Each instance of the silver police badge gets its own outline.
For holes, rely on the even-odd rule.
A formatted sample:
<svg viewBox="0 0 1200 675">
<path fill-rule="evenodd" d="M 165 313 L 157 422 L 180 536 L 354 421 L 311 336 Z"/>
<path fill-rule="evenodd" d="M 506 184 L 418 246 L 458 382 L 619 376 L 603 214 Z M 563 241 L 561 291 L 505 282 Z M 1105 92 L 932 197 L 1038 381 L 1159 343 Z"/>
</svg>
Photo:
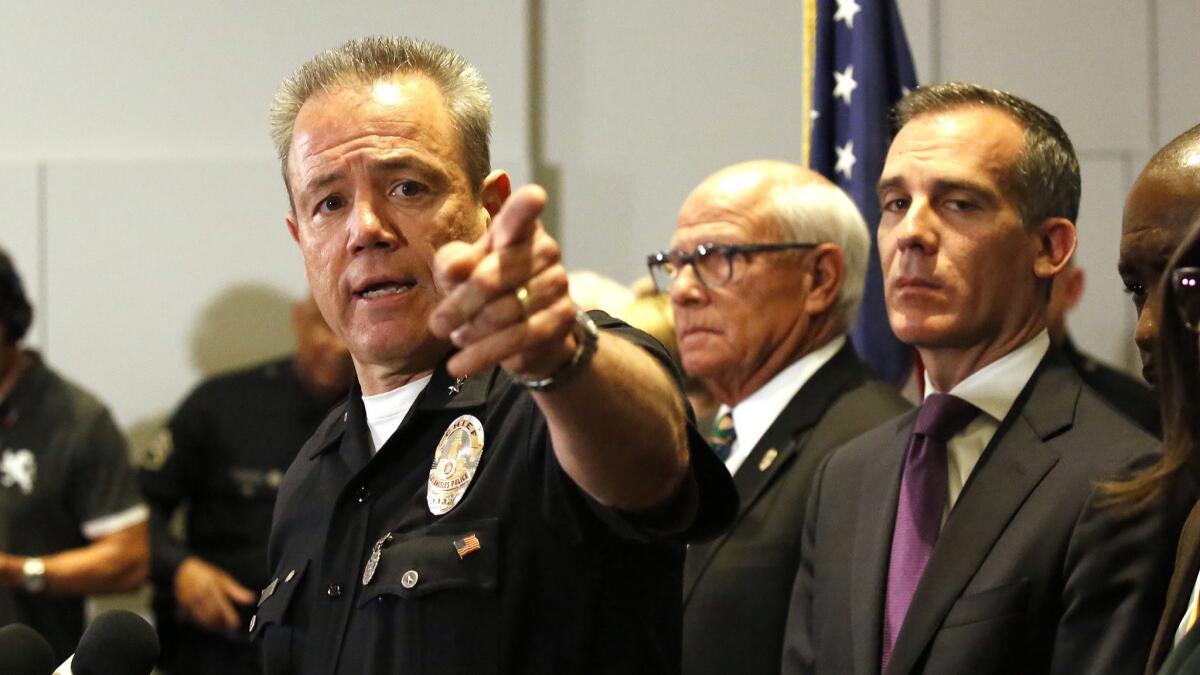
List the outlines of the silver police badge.
<svg viewBox="0 0 1200 675">
<path fill-rule="evenodd" d="M 454 420 L 443 435 L 436 449 L 435 457 L 428 476 L 427 501 L 430 512 L 437 516 L 444 515 L 460 502 L 474 476 L 479 464 L 484 446 L 484 430 L 481 421 L 472 415 L 463 415 Z"/>
</svg>

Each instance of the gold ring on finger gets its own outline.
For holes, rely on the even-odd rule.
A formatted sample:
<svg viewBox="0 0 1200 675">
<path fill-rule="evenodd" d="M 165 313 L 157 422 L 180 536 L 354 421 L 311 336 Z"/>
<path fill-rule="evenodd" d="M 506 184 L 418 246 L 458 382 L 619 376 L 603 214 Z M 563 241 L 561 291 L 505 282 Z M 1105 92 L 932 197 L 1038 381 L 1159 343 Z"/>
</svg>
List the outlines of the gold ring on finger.
<svg viewBox="0 0 1200 675">
<path fill-rule="evenodd" d="M 520 286 L 515 289 L 514 294 L 520 306 L 524 320 L 528 320 L 532 312 L 532 302 L 528 291 L 525 286 Z"/>
</svg>

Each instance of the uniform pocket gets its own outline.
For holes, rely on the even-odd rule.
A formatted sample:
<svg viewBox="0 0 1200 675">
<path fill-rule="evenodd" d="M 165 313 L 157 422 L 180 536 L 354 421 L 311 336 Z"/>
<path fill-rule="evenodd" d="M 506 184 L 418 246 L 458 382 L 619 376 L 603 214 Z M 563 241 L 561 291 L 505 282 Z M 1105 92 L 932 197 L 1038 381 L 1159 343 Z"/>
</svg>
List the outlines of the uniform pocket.
<svg viewBox="0 0 1200 675">
<path fill-rule="evenodd" d="M 1027 608 L 1030 583 L 1028 579 L 1021 579 L 1017 581 L 961 597 L 950 610 L 943 623 L 944 628 L 964 625 L 1024 612 Z"/>
<path fill-rule="evenodd" d="M 276 569 L 271 582 L 261 591 L 257 609 L 250 626 L 251 640 L 261 640 L 265 671 L 267 674 L 292 672 L 292 662 L 294 629 L 286 623 L 292 603 L 309 564 L 309 560 L 298 561 L 286 561 Z"/>
<path fill-rule="evenodd" d="M 382 596 L 393 596 L 404 599 L 413 599 L 448 590 L 494 592 L 498 585 L 499 535 L 499 519 L 492 518 L 472 522 L 434 525 L 421 532 L 398 537 L 382 548 L 377 567 L 359 601 L 360 608 Z"/>
</svg>

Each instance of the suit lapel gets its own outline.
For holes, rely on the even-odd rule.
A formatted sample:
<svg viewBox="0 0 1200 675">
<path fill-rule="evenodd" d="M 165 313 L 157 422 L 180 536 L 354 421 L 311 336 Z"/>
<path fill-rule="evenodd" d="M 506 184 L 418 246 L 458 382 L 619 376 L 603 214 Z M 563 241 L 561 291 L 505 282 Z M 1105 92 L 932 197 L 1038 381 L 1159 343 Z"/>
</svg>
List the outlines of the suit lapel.
<svg viewBox="0 0 1200 675">
<path fill-rule="evenodd" d="M 949 516 L 913 597 L 910 609 L 894 647 L 887 673 L 907 673 L 912 671 L 952 606 L 989 554 L 993 546 L 1028 496 L 1058 460 L 1058 455 L 1045 445 L 1044 441 L 1072 424 L 1081 385 L 1071 374 L 1066 360 L 1052 351 L 1045 359 L 1002 423 L 969 479 Z"/>
<path fill-rule="evenodd" d="M 848 341 L 841 349 L 805 383 L 777 417 L 740 466 L 733 477 L 739 497 L 739 511 L 734 523 L 722 536 L 710 542 L 690 547 L 685 572 L 684 602 L 687 602 L 714 556 L 736 531 L 740 522 L 765 493 L 775 479 L 796 457 L 803 448 L 809 432 L 820 420 L 833 402 L 862 379 L 859 363 Z"/>
<path fill-rule="evenodd" d="M 900 477 L 907 446 L 918 411 L 914 410 L 885 425 L 893 432 L 882 437 L 895 439 L 895 445 L 881 447 L 878 456 L 865 467 L 863 479 L 859 489 L 859 503 L 855 524 L 851 576 L 850 606 L 854 672 L 858 674 L 878 673 L 880 663 L 885 584 L 899 490 Z"/>
<path fill-rule="evenodd" d="M 1151 650 L 1150 664 L 1148 672 L 1154 672 L 1172 650 L 1175 631 L 1187 610 L 1192 587 L 1200 570 L 1200 502 L 1190 512 L 1179 539 L 1175 567 L 1168 589 L 1166 604 Z"/>
</svg>

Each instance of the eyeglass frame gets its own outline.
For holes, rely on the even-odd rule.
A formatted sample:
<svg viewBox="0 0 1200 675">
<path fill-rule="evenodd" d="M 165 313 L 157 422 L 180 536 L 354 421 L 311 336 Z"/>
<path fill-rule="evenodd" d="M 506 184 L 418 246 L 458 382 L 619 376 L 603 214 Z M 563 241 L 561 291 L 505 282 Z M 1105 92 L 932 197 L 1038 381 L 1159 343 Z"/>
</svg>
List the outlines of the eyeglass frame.
<svg viewBox="0 0 1200 675">
<path fill-rule="evenodd" d="M 676 249 L 664 249 L 648 255 L 646 261 L 648 270 L 657 290 L 662 293 L 669 293 L 671 288 L 659 288 L 655 270 L 656 266 L 660 268 L 666 263 L 668 255 L 677 254 L 679 258 L 678 270 L 674 275 L 666 274 L 673 284 L 685 267 L 691 266 L 696 278 L 704 288 L 719 288 L 733 281 L 734 257 L 738 255 L 748 255 L 756 253 L 816 248 L 825 242 L 787 242 L 744 244 L 718 244 L 710 242 L 696 246 L 690 254 Z M 709 284 L 704 278 L 696 264 L 697 258 L 701 258 L 720 252 L 725 258 L 728 270 L 727 278 L 717 284 Z"/>
<path fill-rule="evenodd" d="M 1200 296 L 1200 267 L 1189 266 L 1177 268 L 1171 272 L 1172 291 L 1174 298 L 1174 305 L 1183 326 L 1191 332 L 1200 333 L 1200 302 L 1196 303 L 1194 311 L 1198 314 L 1194 317 L 1188 317 L 1189 309 L 1184 303 L 1184 293 L 1191 293 L 1193 300 Z M 1184 280 L 1190 276 L 1197 280 L 1197 284 L 1193 286 L 1184 285 Z"/>
</svg>

